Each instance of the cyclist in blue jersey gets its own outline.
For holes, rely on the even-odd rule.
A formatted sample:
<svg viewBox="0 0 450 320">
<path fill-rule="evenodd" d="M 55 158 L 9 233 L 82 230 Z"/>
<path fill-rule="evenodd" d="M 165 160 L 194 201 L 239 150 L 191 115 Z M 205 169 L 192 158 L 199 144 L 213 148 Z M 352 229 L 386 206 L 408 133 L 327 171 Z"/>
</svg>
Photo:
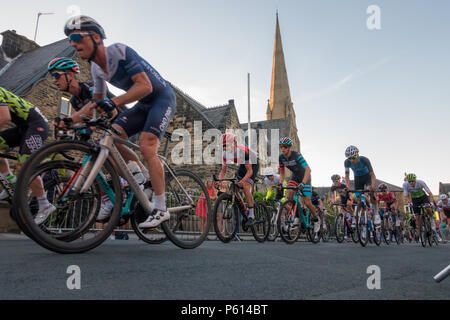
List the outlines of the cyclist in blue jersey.
<svg viewBox="0 0 450 320">
<path fill-rule="evenodd" d="M 370 191 L 370 202 L 375 208 L 376 204 L 375 192 L 376 190 L 376 177 L 370 161 L 368 158 L 359 155 L 359 151 L 357 147 L 353 146 L 349 146 L 346 150 L 345 155 L 347 159 L 346 159 L 344 164 L 345 168 L 345 179 L 347 186 L 350 186 L 350 170 L 351 168 L 354 174 L 355 190 L 363 190 L 367 186 Z M 361 199 L 361 193 L 355 193 L 358 204 Z"/>
<path fill-rule="evenodd" d="M 121 138 L 125 139 L 141 132 L 140 145 L 142 154 L 149 169 L 155 194 L 153 204 L 154 210 L 147 220 L 139 225 L 140 228 L 152 228 L 171 218 L 166 206 L 164 171 L 157 154 L 161 139 L 164 135 L 176 110 L 176 103 L 175 94 L 172 88 L 154 68 L 131 48 L 118 42 L 106 48 L 103 42 L 106 38 L 105 31 L 98 22 L 88 16 L 77 16 L 70 19 L 65 25 L 64 32 L 69 37 L 71 45 L 75 48 L 81 58 L 87 60 L 91 63 L 91 71 L 94 82 L 94 101 L 83 108 L 90 109 L 96 108 L 117 116 L 116 106 L 137 102 L 134 107 L 122 113 L 114 123 L 114 128 L 121 132 Z M 110 100 L 104 99 L 107 88 L 106 83 L 107 82 L 127 92 Z M 122 144 L 116 146 L 126 161 L 140 162 L 135 153 Z"/>
<path fill-rule="evenodd" d="M 302 155 L 298 152 L 291 150 L 293 143 L 292 139 L 288 137 L 280 139 L 281 154 L 279 158 L 280 177 L 280 181 L 284 181 L 286 173 L 284 168 L 288 168 L 293 174 L 288 183 L 288 187 L 300 187 L 305 204 L 313 214 L 312 220 L 314 223 L 314 232 L 318 232 L 320 225 L 318 217 L 318 211 L 312 202 L 312 195 L 313 197 L 311 182 L 311 169 Z M 286 195 L 287 200 L 294 200 L 295 190 L 287 190 Z"/>
</svg>

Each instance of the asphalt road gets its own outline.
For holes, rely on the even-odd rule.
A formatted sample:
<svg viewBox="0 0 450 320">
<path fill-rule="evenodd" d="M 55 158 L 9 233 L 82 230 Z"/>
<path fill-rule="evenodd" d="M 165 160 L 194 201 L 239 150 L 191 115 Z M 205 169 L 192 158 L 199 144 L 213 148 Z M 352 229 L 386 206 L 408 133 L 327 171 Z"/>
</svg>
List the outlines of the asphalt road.
<svg viewBox="0 0 450 320">
<path fill-rule="evenodd" d="M 0 300 L 31 299 L 69 300 L 88 299 L 114 299 L 189 300 L 288 300 L 313 299 L 450 299 L 450 277 L 440 283 L 434 282 L 433 276 L 450 264 L 450 244 L 424 248 L 417 244 L 394 245 L 377 247 L 373 244 L 363 249 L 359 244 L 321 243 L 317 245 L 304 242 L 288 245 L 281 242 L 269 242 L 262 244 L 251 241 L 224 244 L 214 241 L 208 241 L 195 250 L 182 250 L 169 243 L 158 245 L 148 245 L 135 240 L 123 241 L 108 241 L 93 251 L 80 255 L 63 256 L 45 250 L 32 241 L 0 234 Z M 80 290 L 68 290 L 67 279 L 73 275 L 67 273 L 68 267 L 74 265 L 80 267 Z M 372 274 L 367 273 L 368 267 L 373 265 L 380 267 L 380 289 L 369 290 L 367 284 Z"/>
</svg>

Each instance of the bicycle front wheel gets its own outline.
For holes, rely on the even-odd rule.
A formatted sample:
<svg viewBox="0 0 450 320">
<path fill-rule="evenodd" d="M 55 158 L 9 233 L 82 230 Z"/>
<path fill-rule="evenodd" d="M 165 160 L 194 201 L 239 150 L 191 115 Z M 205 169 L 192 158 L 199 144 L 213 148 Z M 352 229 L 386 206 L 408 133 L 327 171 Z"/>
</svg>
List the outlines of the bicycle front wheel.
<svg viewBox="0 0 450 320">
<path fill-rule="evenodd" d="M 345 216 L 341 213 L 342 214 L 337 215 L 335 221 L 335 229 L 336 239 L 338 243 L 342 243 L 344 241 L 346 229 L 346 225 L 344 217 Z"/>
<path fill-rule="evenodd" d="M 363 209 L 363 207 L 360 203 L 357 207 L 355 214 L 356 216 L 356 227 L 359 240 L 360 243 L 364 248 L 367 244 L 370 236 L 369 231 L 368 224 L 367 211 Z"/>
<path fill-rule="evenodd" d="M 255 204 L 254 210 L 255 214 L 254 224 L 251 227 L 252 233 L 256 241 L 261 243 L 265 242 L 269 234 L 270 218 L 269 212 L 267 211 L 266 206 L 261 200 Z"/>
<path fill-rule="evenodd" d="M 239 225 L 238 208 L 234 205 L 232 205 L 232 196 L 226 193 L 222 193 L 216 201 L 213 212 L 213 223 L 215 232 L 220 241 L 224 243 L 228 243 L 233 240 L 237 232 Z"/>
<path fill-rule="evenodd" d="M 267 208 L 269 212 L 270 218 L 269 233 L 267 239 L 269 241 L 275 241 L 277 238 L 279 234 L 278 232 L 277 221 L 277 210 L 273 207 L 268 206 Z"/>
<path fill-rule="evenodd" d="M 209 234 L 211 228 L 212 216 L 211 203 L 208 191 L 201 179 L 193 173 L 187 170 L 178 170 L 171 174 L 166 174 L 166 193 L 167 209 L 171 212 L 170 219 L 162 224 L 162 228 L 170 240 L 177 246 L 184 249 L 193 249 L 201 245 Z"/>
<path fill-rule="evenodd" d="M 96 187 L 91 187 L 86 193 L 82 194 L 73 191 L 73 183 L 79 179 L 86 179 L 79 172 L 91 161 L 95 161 L 99 151 L 89 144 L 78 141 L 62 141 L 45 146 L 31 156 L 24 165 L 18 177 L 14 202 L 17 212 L 17 216 L 32 235 L 32 239 L 40 245 L 49 250 L 63 254 L 69 254 L 82 253 L 94 249 L 106 240 L 111 234 L 119 222 L 122 203 L 122 193 L 120 180 L 112 165 L 108 160 L 103 164 L 100 172 L 106 177 L 103 185 Z M 56 210 L 47 217 L 46 221 L 39 226 L 35 221 L 35 210 L 33 204 L 34 192 L 30 186 L 36 183 L 37 179 L 36 170 L 48 160 L 58 157 L 69 158 L 71 163 L 82 163 L 79 170 L 73 167 L 63 165 L 59 168 L 54 167 L 58 173 L 60 180 L 54 180 L 53 188 L 61 188 L 62 192 L 49 193 L 47 189 L 47 200 L 53 204 Z M 114 205 L 109 222 L 101 226 L 95 225 L 95 219 L 99 209 L 99 192 L 104 192 L 115 197 Z M 54 221 L 66 221 L 65 227 L 61 236 L 52 231 L 48 226 L 53 226 Z M 39 175 L 40 179 L 45 180 L 45 177 Z"/>
<path fill-rule="evenodd" d="M 294 200 L 288 200 L 281 206 L 277 224 L 278 226 L 279 233 L 284 242 L 288 244 L 292 244 L 296 242 L 300 235 L 301 230 L 300 225 L 299 208 Z"/>
</svg>

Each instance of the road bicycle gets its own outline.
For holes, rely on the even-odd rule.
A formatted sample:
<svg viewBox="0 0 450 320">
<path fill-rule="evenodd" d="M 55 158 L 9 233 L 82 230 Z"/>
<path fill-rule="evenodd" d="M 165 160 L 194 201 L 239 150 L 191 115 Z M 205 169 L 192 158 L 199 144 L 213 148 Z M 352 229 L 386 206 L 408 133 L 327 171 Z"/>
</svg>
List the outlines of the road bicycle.
<svg viewBox="0 0 450 320">
<path fill-rule="evenodd" d="M 123 190 L 118 173 L 125 179 L 138 201 L 132 217 L 137 225 L 145 220 L 153 212 L 153 208 L 146 194 L 135 180 L 125 161 L 116 148 L 115 143 L 124 145 L 134 150 L 138 150 L 139 146 L 118 137 L 119 133 L 115 130 L 107 119 L 101 118 L 91 120 L 85 117 L 83 119 L 88 127 L 94 127 L 103 131 L 100 138 L 95 141 L 60 141 L 47 145 L 32 155 L 22 168 L 18 178 L 14 202 L 17 209 L 17 216 L 28 229 L 37 243 L 52 251 L 65 254 L 86 252 L 95 248 L 105 241 L 109 237 L 120 221 L 123 205 Z M 167 237 L 176 245 L 181 248 L 190 249 L 197 247 L 205 240 L 211 222 L 210 218 L 211 206 L 209 196 L 201 179 L 191 172 L 186 170 L 173 170 L 164 157 L 158 155 L 166 175 L 166 193 L 168 210 L 170 214 L 170 219 L 161 225 Z M 64 154 L 71 156 L 80 167 L 71 169 L 62 164 L 58 170 L 67 171 L 67 179 L 61 182 L 64 187 L 53 202 L 57 204 L 57 215 L 68 215 L 73 208 L 78 208 L 79 223 L 77 227 L 67 232 L 74 233 L 78 236 L 77 241 L 62 241 L 51 236 L 35 223 L 29 205 L 29 184 L 38 166 L 46 159 L 55 154 L 59 155 Z M 96 228 L 96 220 L 101 204 L 100 196 L 101 192 L 105 193 L 114 205 L 109 221 L 103 225 L 101 229 Z M 196 204 L 202 191 L 206 196 L 207 228 L 202 233 L 198 229 L 198 220 L 195 214 Z"/>
<path fill-rule="evenodd" d="M 279 234 L 277 223 L 278 219 L 279 210 L 280 204 L 279 202 L 275 200 L 276 201 L 264 202 L 264 203 L 268 212 L 270 217 L 269 232 L 267 239 L 269 241 L 274 241 L 278 238 Z"/>
<path fill-rule="evenodd" d="M 230 193 L 222 193 L 216 201 L 213 211 L 213 223 L 215 232 L 220 241 L 227 243 L 235 239 L 240 225 L 245 233 L 250 229 L 256 241 L 262 243 L 268 238 L 270 225 L 270 216 L 264 203 L 260 201 L 255 202 L 254 207 L 254 223 L 248 228 L 247 224 L 248 218 L 248 209 L 240 193 L 241 188 L 236 184 L 239 182 L 237 178 L 229 179 L 217 179 L 214 175 L 213 178 L 214 182 L 230 182 Z"/>
<path fill-rule="evenodd" d="M 320 242 L 321 229 L 314 230 L 314 224 L 312 221 L 312 215 L 311 211 L 303 206 L 300 200 L 303 196 L 301 187 L 282 187 L 283 190 L 295 190 L 294 200 L 286 200 L 280 207 L 278 217 L 278 231 L 283 241 L 288 244 L 292 244 L 297 241 L 302 233 L 306 233 L 307 237 L 311 242 L 316 243 Z"/>
<path fill-rule="evenodd" d="M 335 222 L 335 229 L 336 239 L 338 243 L 343 243 L 346 234 L 349 235 L 354 243 L 358 243 L 359 241 L 358 234 L 356 228 L 356 222 L 352 223 L 352 220 L 355 221 L 354 217 L 344 211 L 340 210 L 340 213 L 336 215 Z M 336 207 L 346 208 L 348 206 L 344 204 L 332 204 Z"/>
<path fill-rule="evenodd" d="M 434 224 L 434 220 L 427 211 L 433 206 L 429 204 L 423 204 L 418 206 L 420 209 L 420 218 L 419 216 L 420 222 L 419 235 L 420 241 L 423 247 L 426 247 L 427 243 L 430 247 L 434 244 L 438 247 L 438 240 L 434 228 L 432 228 L 432 224 Z"/>
<path fill-rule="evenodd" d="M 356 228 L 360 244 L 365 248 L 369 241 L 373 241 L 378 247 L 381 243 L 381 237 L 380 237 L 382 225 L 379 215 L 376 215 L 374 211 L 367 202 L 366 196 L 364 194 L 370 192 L 370 190 L 348 190 L 352 193 L 357 193 L 361 194 L 361 198 L 359 202 L 356 206 L 354 213 L 356 218 Z"/>
<path fill-rule="evenodd" d="M 382 231 L 382 235 L 386 244 L 389 245 L 391 241 L 395 241 L 399 246 L 401 243 L 403 238 L 403 234 L 401 226 L 401 221 L 398 216 L 402 213 L 398 212 L 393 212 L 393 208 L 384 207 L 379 209 L 379 213 L 382 218 L 382 226 L 381 224 Z M 382 206 L 382 202 L 381 203 Z"/>
</svg>

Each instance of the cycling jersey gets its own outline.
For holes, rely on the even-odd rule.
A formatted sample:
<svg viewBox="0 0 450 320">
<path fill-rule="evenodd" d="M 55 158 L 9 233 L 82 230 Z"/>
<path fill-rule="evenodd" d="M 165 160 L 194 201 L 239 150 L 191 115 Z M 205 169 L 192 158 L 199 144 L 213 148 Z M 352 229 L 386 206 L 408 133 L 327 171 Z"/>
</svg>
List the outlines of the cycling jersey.
<svg viewBox="0 0 450 320">
<path fill-rule="evenodd" d="M 253 172 L 249 182 L 253 184 L 257 175 L 259 168 L 259 166 L 256 155 L 245 146 L 237 146 L 235 152 L 231 154 L 223 151 L 223 160 L 222 164 L 225 165 L 227 164 L 227 161 L 232 161 L 233 164 L 239 164 L 239 166 L 237 174 L 237 178 L 240 180 L 245 177 L 247 173 L 247 169 L 245 165 L 251 163 Z M 250 162 L 256 158 L 256 163 L 252 163 Z"/>
<path fill-rule="evenodd" d="M 174 91 L 170 86 L 150 64 L 137 54 L 134 50 L 127 46 L 119 43 L 120 44 L 114 44 L 106 48 L 106 52 L 107 68 L 106 73 L 93 61 L 91 70 L 94 81 L 94 94 L 106 94 L 106 81 L 127 92 L 134 84 L 133 77 L 138 74 L 145 73 L 148 77 L 151 83 L 153 89 L 151 93 L 142 99 L 131 109 L 127 110 L 120 115 L 114 123 L 121 126 L 129 137 L 134 135 L 143 131 L 153 134 L 161 140 L 170 123 L 176 111 L 176 99 Z"/>
<path fill-rule="evenodd" d="M 93 99 L 94 87 L 94 83 L 92 82 L 80 82 L 79 85 L 79 92 L 78 96 L 72 95 L 71 99 L 70 100 L 71 106 L 77 111 L 81 110 L 81 109 Z M 107 89 L 106 96 L 109 100 L 110 99 L 114 98 L 114 95 L 108 90 Z M 121 107 L 117 107 L 119 113 L 123 112 L 127 108 Z"/>
<path fill-rule="evenodd" d="M 386 207 L 390 207 L 396 200 L 395 195 L 391 192 L 390 192 L 385 195 L 383 193 L 379 193 L 377 196 L 377 201 L 379 204 L 382 200 L 383 201 L 386 203 Z"/>
<path fill-rule="evenodd" d="M 20 147 L 18 157 L 18 161 L 22 163 L 33 153 L 40 149 L 48 136 L 49 129 L 47 120 L 42 114 L 39 109 L 32 104 L 4 89 L 0 87 L 0 105 L 7 105 L 10 112 L 11 120 L 16 126 L 16 127 L 0 132 L 0 150 L 4 150 L 16 147 Z"/>
<path fill-rule="evenodd" d="M 289 159 L 286 159 L 284 155 L 282 153 L 279 158 L 279 163 L 280 171 L 284 171 L 286 167 L 287 168 L 292 172 L 294 176 L 303 178 L 305 173 L 305 168 L 309 166 L 308 165 L 306 161 L 300 153 L 295 151 L 291 151 L 291 155 L 290 155 Z"/>
<path fill-rule="evenodd" d="M 450 200 L 449 202 L 448 200 L 446 205 L 442 200 L 440 200 L 437 205 L 438 205 L 438 207 L 444 211 L 444 214 L 448 217 L 446 218 L 450 218 Z"/>
<path fill-rule="evenodd" d="M 29 118 L 30 114 L 33 110 L 46 121 L 47 120 L 37 107 L 23 99 L 1 87 L 0 88 L 0 105 L 7 105 L 11 115 L 11 121 L 18 126 L 27 125 Z"/>
<path fill-rule="evenodd" d="M 410 183 L 406 182 L 403 185 L 404 196 L 408 196 L 408 193 L 411 193 L 411 198 L 413 199 L 420 198 L 427 195 L 425 193 L 427 191 L 428 195 L 432 193 L 425 183 L 421 180 L 416 180 L 416 183 L 414 187 L 411 186 Z"/>
<path fill-rule="evenodd" d="M 342 183 L 338 186 L 334 185 L 331 187 L 331 192 L 337 192 L 341 199 L 341 203 L 344 204 L 346 204 L 349 199 L 350 199 L 348 190 L 344 190 L 348 188 L 347 187 L 346 184 Z"/>
<path fill-rule="evenodd" d="M 345 172 L 346 174 L 350 172 L 350 167 L 353 171 L 355 177 L 359 177 L 367 175 L 372 172 L 373 172 L 373 169 L 371 163 L 369 159 L 363 156 L 360 156 L 359 159 L 358 164 L 356 165 L 348 159 L 346 159 L 344 164 L 345 168 Z"/>
</svg>

